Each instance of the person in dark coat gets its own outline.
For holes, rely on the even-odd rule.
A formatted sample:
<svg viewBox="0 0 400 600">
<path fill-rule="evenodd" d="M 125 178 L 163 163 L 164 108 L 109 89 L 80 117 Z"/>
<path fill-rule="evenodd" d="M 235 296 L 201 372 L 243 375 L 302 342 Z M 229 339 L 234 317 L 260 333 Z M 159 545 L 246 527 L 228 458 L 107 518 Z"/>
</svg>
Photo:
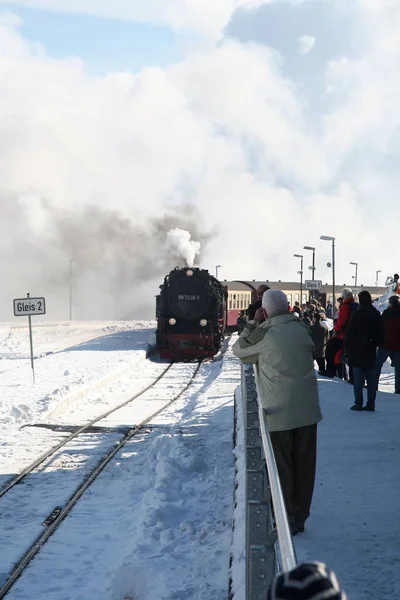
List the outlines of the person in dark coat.
<svg viewBox="0 0 400 600">
<path fill-rule="evenodd" d="M 270 289 L 269 285 L 263 284 L 262 284 L 257 288 L 256 293 L 257 299 L 254 303 L 250 304 L 247 310 L 248 320 L 250 321 L 254 320 L 257 311 L 262 305 L 262 299 L 264 292 Z"/>
<path fill-rule="evenodd" d="M 372 304 L 372 299 L 369 291 L 363 290 L 359 295 L 359 306 L 352 316 L 346 328 L 344 340 L 344 347 L 347 354 L 349 365 L 353 367 L 354 379 L 354 393 L 355 403 L 350 409 L 360 411 L 364 410 L 375 411 L 376 385 L 377 385 L 375 368 L 377 347 L 384 341 L 385 335 L 382 318 L 379 312 Z M 367 382 L 367 404 L 363 408 L 363 390 L 365 378 Z"/>
<path fill-rule="evenodd" d="M 240 313 L 236 323 L 238 332 L 239 334 L 243 331 L 245 326 L 247 322 L 246 312 L 245 310 L 241 310 Z"/>
<path fill-rule="evenodd" d="M 325 348 L 329 338 L 329 333 L 328 328 L 321 320 L 321 313 L 316 313 L 314 317 L 314 321 L 311 327 L 311 335 L 314 343 L 315 349 L 314 358 L 318 364 L 319 370 L 319 374 L 324 375 L 326 374 L 325 352 Z"/>
<path fill-rule="evenodd" d="M 382 318 L 385 330 L 385 339 L 383 343 L 378 349 L 377 353 L 376 370 L 377 384 L 378 384 L 381 371 L 383 365 L 386 360 L 390 356 L 395 373 L 395 394 L 400 394 L 400 304 L 398 295 L 394 295 L 389 298 L 389 306 L 382 314 Z"/>
<path fill-rule="evenodd" d="M 301 309 L 298 301 L 295 301 L 293 308 L 293 313 L 296 313 L 300 319 L 302 316 L 302 311 Z"/>
</svg>

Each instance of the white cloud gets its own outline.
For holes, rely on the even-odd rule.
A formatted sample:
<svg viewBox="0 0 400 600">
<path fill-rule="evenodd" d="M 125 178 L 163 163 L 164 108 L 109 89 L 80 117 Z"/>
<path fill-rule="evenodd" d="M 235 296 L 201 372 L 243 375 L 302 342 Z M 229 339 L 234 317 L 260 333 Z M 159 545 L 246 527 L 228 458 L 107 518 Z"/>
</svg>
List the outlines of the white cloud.
<svg viewBox="0 0 400 600">
<path fill-rule="evenodd" d="M 312 36 L 306 34 L 298 39 L 299 47 L 299 53 L 303 55 L 305 55 L 309 53 L 314 47 L 316 40 L 316 38 Z"/>
<path fill-rule="evenodd" d="M 255 8 L 274 0 L 147 0 L 0 0 L 0 5 L 15 6 L 43 9 L 60 12 L 91 15 L 103 18 L 108 18 L 167 25 L 178 31 L 187 30 L 192 30 L 211 39 L 219 39 L 224 28 L 237 8 Z"/>
<path fill-rule="evenodd" d="M 318 241 L 321 234 L 337 237 L 337 270 L 339 283 L 351 283 L 350 259 L 360 262 L 360 282 L 373 283 L 376 269 L 389 272 L 397 268 L 398 225 L 395 216 L 399 178 L 397 166 L 400 150 L 397 132 L 400 122 L 397 104 L 400 88 L 397 76 L 396 21 L 392 19 L 388 29 L 383 12 L 373 16 L 359 8 L 358 21 L 369 33 L 372 22 L 379 23 L 374 36 L 367 39 L 362 57 L 333 61 L 327 70 L 328 108 L 318 120 L 308 109 L 306 91 L 282 76 L 282 58 L 268 48 L 225 40 L 216 47 L 190 56 L 183 62 L 168 69 L 144 69 L 140 74 L 115 73 L 102 77 L 89 76 L 80 60 L 54 60 L 40 46 L 29 44 L 18 32 L 17 23 L 8 15 L 0 24 L 0 162 L 2 192 L 9 199 L 0 204 L 1 220 L 0 253 L 8 258 L 3 266 L 4 297 L 11 282 L 20 285 L 29 276 L 37 285 L 44 272 L 42 262 L 35 271 L 30 251 L 8 254 L 15 234 L 28 243 L 32 225 L 35 232 L 45 231 L 46 223 L 37 198 L 42 198 L 59 208 L 94 205 L 100 208 L 119 210 L 140 225 L 148 216 L 161 215 L 166 203 L 194 202 L 207 221 L 207 228 L 218 226 L 220 232 L 205 257 L 205 266 L 221 265 L 224 278 L 296 278 L 297 263 L 291 256 L 305 245 L 317 245 L 317 276 L 328 282 L 329 244 Z M 24 197 L 30 206 L 29 221 L 22 220 L 16 198 Z"/>
</svg>

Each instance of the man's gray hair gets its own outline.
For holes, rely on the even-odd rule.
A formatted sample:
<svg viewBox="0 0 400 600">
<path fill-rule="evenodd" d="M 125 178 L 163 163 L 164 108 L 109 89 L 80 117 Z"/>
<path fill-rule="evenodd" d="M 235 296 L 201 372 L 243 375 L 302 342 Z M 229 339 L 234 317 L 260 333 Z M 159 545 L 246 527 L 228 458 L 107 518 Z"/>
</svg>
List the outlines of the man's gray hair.
<svg viewBox="0 0 400 600">
<path fill-rule="evenodd" d="M 349 288 L 344 288 L 342 291 L 341 296 L 342 294 L 343 299 L 346 299 L 352 296 L 353 294 L 352 290 Z"/>
<path fill-rule="evenodd" d="M 286 294 L 279 290 L 274 290 L 270 289 L 263 293 L 262 306 L 266 311 L 268 315 L 278 311 L 288 310 L 288 300 Z"/>
</svg>

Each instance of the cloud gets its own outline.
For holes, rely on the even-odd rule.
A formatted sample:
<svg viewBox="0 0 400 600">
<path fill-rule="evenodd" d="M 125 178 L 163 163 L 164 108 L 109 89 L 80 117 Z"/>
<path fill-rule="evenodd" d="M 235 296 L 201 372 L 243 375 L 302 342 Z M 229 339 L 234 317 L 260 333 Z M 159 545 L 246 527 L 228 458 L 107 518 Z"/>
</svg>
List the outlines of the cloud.
<svg viewBox="0 0 400 600">
<path fill-rule="evenodd" d="M 104 18 L 118 19 L 139 22 L 160 24 L 169 26 L 178 31 L 192 30 L 207 38 L 218 39 L 235 11 L 239 8 L 249 9 L 255 8 L 272 0 L 153 0 L 149 1 L 137 0 L 111 0 L 104 2 L 97 0 L 0 0 L 0 8 L 2 4 L 9 6 L 21 6 L 67 13 L 84 14 Z"/>
<path fill-rule="evenodd" d="M 386 8 L 374 13 L 358 7 L 354 14 L 366 39 L 359 57 L 340 57 L 326 65 L 323 113 L 316 116 L 310 108 L 309 90 L 283 75 L 284 58 L 267 46 L 224 39 L 213 47 L 189 55 L 182 63 L 164 69 L 149 68 L 137 73 L 111 73 L 103 77 L 90 75 L 80 59 L 57 60 L 47 54 L 42 45 L 29 43 L 21 36 L 17 20 L 7 14 L 0 22 L 0 123 L 1 217 L 0 254 L 2 258 L 2 321 L 11 318 L 11 299 L 29 291 L 38 295 L 49 293 L 49 304 L 67 316 L 69 259 L 81 248 L 76 266 L 80 293 L 80 317 L 110 316 L 110 298 L 115 300 L 115 316 L 150 316 L 161 273 L 175 265 L 165 260 L 154 270 L 154 260 L 164 249 L 153 223 L 176 205 L 180 219 L 167 222 L 173 228 L 189 229 L 195 242 L 197 235 L 210 239 L 202 263 L 212 271 L 215 264 L 222 264 L 221 275 L 229 279 L 263 278 L 294 279 L 298 266 L 292 255 L 307 245 L 317 245 L 317 277 L 328 281 L 331 273 L 325 266 L 330 257 L 330 245 L 319 241 L 320 234 L 337 237 L 337 281 L 351 283 L 350 260 L 359 262 L 360 283 L 373 283 L 376 269 L 389 272 L 398 269 L 396 203 L 400 177 L 397 166 L 400 149 L 397 133 L 400 121 L 396 103 L 400 93 L 397 75 L 398 56 L 396 12 L 387 22 Z M 113 286 L 117 274 L 119 295 L 116 301 Z M 74 234 L 64 237 L 63 221 Z M 113 243 L 107 242 L 105 234 L 111 227 Z M 96 312 L 92 304 L 93 289 L 96 293 Z M 95 216 L 103 226 L 95 228 Z"/>
<path fill-rule="evenodd" d="M 316 38 L 312 36 L 306 34 L 298 39 L 299 47 L 299 53 L 303 55 L 305 55 L 309 53 L 314 47 L 316 40 Z"/>
</svg>

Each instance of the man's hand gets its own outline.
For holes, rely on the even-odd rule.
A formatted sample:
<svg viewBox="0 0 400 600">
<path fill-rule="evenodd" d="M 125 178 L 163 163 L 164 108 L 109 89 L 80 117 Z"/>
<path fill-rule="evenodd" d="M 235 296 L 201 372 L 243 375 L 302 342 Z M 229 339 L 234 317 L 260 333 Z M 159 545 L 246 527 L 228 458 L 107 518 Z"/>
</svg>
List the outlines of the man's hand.
<svg viewBox="0 0 400 600">
<path fill-rule="evenodd" d="M 264 312 L 262 307 L 260 307 L 256 312 L 254 316 L 254 319 L 258 321 L 263 322 L 265 319 Z"/>
</svg>

